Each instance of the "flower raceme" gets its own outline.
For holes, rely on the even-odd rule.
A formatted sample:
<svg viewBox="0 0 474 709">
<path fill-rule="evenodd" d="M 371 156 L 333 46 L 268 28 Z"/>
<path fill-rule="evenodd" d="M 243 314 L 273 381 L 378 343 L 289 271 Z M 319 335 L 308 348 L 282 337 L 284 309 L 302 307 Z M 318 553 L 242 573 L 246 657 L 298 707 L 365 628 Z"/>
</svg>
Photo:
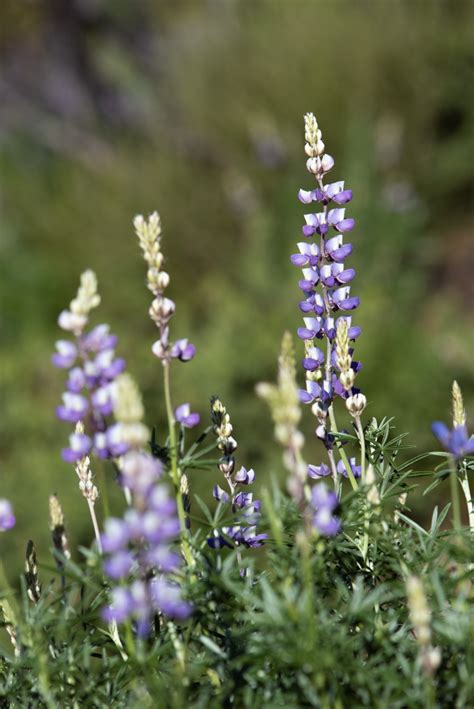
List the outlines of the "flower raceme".
<svg viewBox="0 0 474 709">
<path fill-rule="evenodd" d="M 341 323 L 345 324 L 347 340 L 353 341 L 360 335 L 360 328 L 352 324 L 352 317 L 348 314 L 359 306 L 359 298 L 351 294 L 351 283 L 355 276 L 355 269 L 346 267 L 345 260 L 352 252 L 352 245 L 344 242 L 344 233 L 352 231 L 355 221 L 346 216 L 344 205 L 352 200 L 352 190 L 346 189 L 343 181 L 324 184 L 325 177 L 335 164 L 333 158 L 326 154 L 321 132 L 313 113 L 305 115 L 305 152 L 308 157 L 307 170 L 315 177 L 316 187 L 312 190 L 300 190 L 298 195 L 301 202 L 306 205 L 316 203 L 320 205 L 321 211 L 305 215 L 305 224 L 301 230 L 308 241 L 298 243 L 298 253 L 292 255 L 291 260 L 294 265 L 302 269 L 302 279 L 298 282 L 304 296 L 300 303 L 304 325 L 298 329 L 298 335 L 305 343 L 305 354 L 302 364 L 306 374 L 306 390 L 299 392 L 302 403 L 317 405 L 312 407 L 318 419 L 317 436 L 322 439 L 327 447 L 332 447 L 332 439 L 326 425 L 328 410 L 336 395 L 348 400 L 358 391 L 353 388 L 355 374 L 361 369 L 361 363 L 352 360 L 352 349 L 348 351 L 350 356 L 349 367 L 353 373 L 350 386 L 346 387 L 337 361 L 336 334 Z M 326 344 L 325 351 L 316 343 Z M 337 206 L 329 209 L 331 202 Z"/>
<path fill-rule="evenodd" d="M 180 339 L 173 343 L 169 342 L 169 323 L 176 309 L 174 301 L 164 295 L 165 290 L 170 282 L 170 275 L 162 268 L 164 257 L 161 247 L 161 239 L 162 229 L 159 214 L 155 211 L 146 219 L 141 215 L 137 215 L 134 220 L 134 226 L 144 258 L 148 266 L 147 277 L 147 285 L 154 297 L 148 313 L 160 332 L 159 338 L 152 346 L 153 353 L 165 364 L 172 359 L 178 359 L 183 362 L 189 361 L 194 357 L 196 350 L 194 345 L 185 338 Z"/>
<path fill-rule="evenodd" d="M 213 495 L 216 500 L 224 505 L 230 505 L 233 518 L 233 524 L 214 531 L 214 536 L 208 539 L 209 546 L 217 549 L 223 546 L 231 546 L 227 539 L 231 540 L 236 546 L 244 546 L 248 548 L 260 547 L 267 538 L 267 534 L 258 533 L 257 526 L 261 516 L 261 501 L 253 499 L 253 493 L 240 488 L 254 483 L 256 475 L 252 468 L 248 470 L 243 466 L 235 473 L 235 460 L 234 453 L 237 447 L 237 442 L 232 435 L 233 429 L 230 418 L 225 407 L 217 397 L 212 397 L 211 402 L 211 416 L 214 432 L 217 437 L 217 446 L 223 454 L 219 461 L 219 470 L 224 475 L 229 491 L 225 491 L 217 483 L 213 489 Z"/>
<path fill-rule="evenodd" d="M 62 457 L 66 462 L 75 463 L 91 452 L 102 458 L 107 458 L 122 454 L 125 450 L 114 441 L 113 430 L 109 429 L 108 418 L 112 412 L 113 391 L 115 379 L 125 368 L 125 360 L 115 357 L 116 336 L 110 333 L 109 325 L 101 324 L 86 332 L 91 310 L 101 302 L 97 290 L 97 280 L 93 271 L 87 271 L 82 274 L 78 293 L 71 303 L 69 310 L 63 310 L 58 319 L 59 327 L 74 334 L 74 341 L 63 339 L 56 342 L 56 350 L 51 359 L 56 367 L 68 370 L 66 389 L 62 397 L 63 403 L 55 410 L 59 419 L 72 423 L 87 422 L 87 430 L 72 433 L 69 438 L 69 446 L 62 451 Z"/>
<path fill-rule="evenodd" d="M 180 527 L 175 500 L 171 497 L 168 485 L 161 481 L 163 466 L 161 462 L 144 452 L 143 447 L 148 439 L 148 430 L 142 422 L 143 407 L 138 389 L 131 377 L 125 374 L 118 379 L 115 391 L 114 411 L 120 438 L 129 447 L 120 460 L 120 482 L 131 494 L 131 504 L 121 518 L 108 518 L 105 523 L 101 543 L 105 554 L 104 571 L 116 585 L 112 590 L 111 602 L 103 614 L 106 620 L 121 623 L 128 619 L 134 620 L 139 634 L 145 637 L 149 632 L 153 616 L 159 612 L 176 619 L 185 619 L 192 611 L 189 603 L 182 599 L 180 586 L 171 578 L 180 567 L 181 558 L 172 548 L 172 544 L 180 533 Z"/>
</svg>

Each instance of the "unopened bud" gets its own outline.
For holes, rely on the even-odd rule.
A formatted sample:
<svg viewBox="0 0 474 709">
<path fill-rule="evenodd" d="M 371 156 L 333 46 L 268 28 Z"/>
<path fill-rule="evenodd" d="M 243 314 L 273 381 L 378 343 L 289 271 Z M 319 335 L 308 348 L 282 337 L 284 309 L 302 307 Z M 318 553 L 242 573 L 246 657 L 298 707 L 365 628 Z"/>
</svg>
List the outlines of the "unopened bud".
<svg viewBox="0 0 474 709">
<path fill-rule="evenodd" d="M 313 414 L 318 420 L 321 424 L 324 424 L 327 418 L 328 414 L 327 409 L 321 407 L 320 402 L 316 402 L 312 405 L 311 409 Z"/>
<path fill-rule="evenodd" d="M 235 460 L 231 457 L 225 456 L 220 459 L 219 465 L 219 469 L 223 474 L 228 476 L 232 474 L 234 470 L 235 464 Z"/>
<path fill-rule="evenodd" d="M 366 397 L 363 394 L 359 393 L 354 395 L 347 398 L 346 403 L 346 407 L 349 412 L 353 417 L 357 417 L 361 415 L 365 408 L 367 403 Z"/>
<path fill-rule="evenodd" d="M 171 299 L 159 297 L 154 299 L 150 307 L 149 314 L 152 319 L 159 324 L 167 322 L 173 314 L 175 310 L 175 303 Z"/>
<path fill-rule="evenodd" d="M 316 154 L 317 156 L 321 156 L 324 154 L 325 146 L 324 142 L 322 140 L 318 140 L 315 146 Z"/>
<path fill-rule="evenodd" d="M 348 391 L 353 387 L 355 379 L 355 371 L 351 368 L 346 371 L 340 373 L 340 381 L 345 390 Z"/>
<path fill-rule="evenodd" d="M 322 157 L 321 162 L 321 168 L 324 173 L 329 172 L 332 168 L 334 165 L 334 160 L 331 155 L 326 154 Z"/>
<path fill-rule="evenodd" d="M 308 171 L 313 174 L 316 175 L 320 172 L 320 168 L 321 162 L 317 157 L 312 157 L 307 160 L 306 165 Z"/>
<path fill-rule="evenodd" d="M 326 430 L 324 425 L 321 425 L 316 428 L 315 433 L 318 438 L 322 440 L 325 440 L 326 436 Z"/>
</svg>

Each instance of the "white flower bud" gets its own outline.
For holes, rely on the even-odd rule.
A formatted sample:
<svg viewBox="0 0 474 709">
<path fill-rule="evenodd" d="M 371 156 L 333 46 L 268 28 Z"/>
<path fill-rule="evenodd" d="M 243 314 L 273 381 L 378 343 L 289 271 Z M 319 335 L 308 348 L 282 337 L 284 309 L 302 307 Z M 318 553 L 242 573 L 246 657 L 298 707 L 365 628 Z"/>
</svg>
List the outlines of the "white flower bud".
<svg viewBox="0 0 474 709">
<path fill-rule="evenodd" d="M 363 394 L 359 393 L 349 397 L 346 401 L 346 407 L 350 414 L 355 417 L 361 415 L 365 408 L 367 403 L 366 397 Z"/>
<path fill-rule="evenodd" d="M 341 372 L 340 377 L 339 377 L 342 385 L 347 392 L 353 387 L 355 379 L 355 371 L 351 368 L 346 371 Z"/>
<path fill-rule="evenodd" d="M 328 414 L 326 409 L 322 408 L 319 403 L 320 402 L 316 402 L 312 405 L 311 409 L 313 414 L 318 420 L 322 425 L 326 421 L 327 417 Z"/>
<path fill-rule="evenodd" d="M 334 165 L 334 159 L 329 155 L 327 154 L 322 157 L 321 162 L 321 168 L 324 173 L 326 173 L 330 171 Z"/>
<path fill-rule="evenodd" d="M 315 147 L 316 153 L 317 156 L 321 156 L 324 154 L 325 146 L 324 142 L 322 140 L 318 140 Z"/>
<path fill-rule="evenodd" d="M 309 172 L 315 175 L 319 174 L 321 163 L 319 159 L 315 157 L 312 157 L 307 160 L 306 165 L 307 168 Z"/>
<path fill-rule="evenodd" d="M 161 271 L 158 276 L 157 279 L 157 284 L 160 289 L 160 290 L 164 290 L 169 284 L 170 280 L 170 277 L 168 273 L 164 271 Z"/>
</svg>

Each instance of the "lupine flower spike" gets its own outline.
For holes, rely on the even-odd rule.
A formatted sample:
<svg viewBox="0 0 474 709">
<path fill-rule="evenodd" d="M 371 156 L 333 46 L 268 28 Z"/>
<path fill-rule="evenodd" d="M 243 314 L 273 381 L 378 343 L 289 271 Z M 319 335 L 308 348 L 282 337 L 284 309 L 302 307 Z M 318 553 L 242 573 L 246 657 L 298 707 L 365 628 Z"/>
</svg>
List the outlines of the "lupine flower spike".
<svg viewBox="0 0 474 709">
<path fill-rule="evenodd" d="M 278 384 L 259 383 L 256 388 L 257 394 L 267 402 L 270 408 L 275 426 L 275 438 L 285 449 L 283 461 L 290 475 L 287 485 L 289 491 L 293 498 L 299 503 L 304 499 L 304 487 L 306 480 L 307 467 L 302 457 L 301 453 L 304 443 L 304 436 L 298 429 L 301 413 L 296 377 L 296 371 L 293 341 L 290 333 L 286 332 L 282 340 L 281 351 L 278 362 Z"/>
<path fill-rule="evenodd" d="M 147 277 L 147 285 L 154 297 L 148 313 L 160 332 L 159 338 L 152 346 L 153 353 L 161 360 L 163 367 L 164 389 L 169 432 L 170 471 L 175 491 L 182 531 L 186 532 L 189 528 L 189 497 L 187 493 L 188 485 L 186 474 L 180 472 L 179 465 L 175 425 L 176 421 L 186 427 L 196 426 L 199 421 L 199 414 L 191 413 L 189 404 L 183 404 L 172 412 L 169 365 L 173 358 L 184 362 L 189 361 L 195 356 L 195 346 L 185 338 L 180 339 L 173 343 L 169 340 L 169 323 L 176 309 L 175 303 L 163 294 L 170 281 L 169 274 L 162 269 L 164 257 L 161 248 L 161 221 L 157 212 L 153 212 L 146 220 L 141 214 L 135 217 L 134 226 L 144 258 L 148 266 Z M 192 565 L 194 563 L 187 538 L 183 538 L 183 546 L 187 562 Z"/>
<path fill-rule="evenodd" d="M 147 278 L 147 286 L 154 296 L 149 312 L 151 318 L 159 330 L 159 338 L 154 344 L 152 348 L 154 354 L 165 363 L 174 358 L 184 361 L 190 361 L 195 356 L 195 347 L 185 339 L 180 339 L 172 344 L 169 339 L 169 323 L 176 309 L 175 302 L 163 295 L 170 282 L 170 275 L 162 269 L 164 257 L 161 248 L 161 235 L 162 231 L 160 218 L 157 212 L 153 212 L 146 220 L 142 215 L 137 215 L 134 220 L 134 226 L 144 258 L 148 265 Z"/>
<path fill-rule="evenodd" d="M 307 156 L 307 170 L 315 177 L 316 187 L 310 191 L 300 190 L 298 197 L 303 204 L 320 203 L 322 211 L 305 215 L 303 234 L 308 241 L 298 243 L 299 252 L 291 257 L 292 263 L 302 269 L 303 278 L 298 282 L 304 295 L 299 307 L 303 314 L 304 326 L 298 329 L 298 336 L 304 341 L 305 353 L 302 363 L 306 376 L 306 389 L 300 392 L 301 402 L 311 405 L 317 421 L 316 436 L 322 440 L 328 451 L 330 465 L 310 466 L 308 471 L 311 477 L 321 477 L 331 473 L 336 481 L 337 471 L 333 453 L 335 425 L 333 403 L 336 396 L 345 399 L 348 410 L 355 417 L 360 416 L 365 405 L 365 398 L 354 386 L 355 376 L 362 366 L 352 358 L 353 349 L 348 346 L 360 335 L 360 327 L 353 325 L 350 313 L 359 306 L 359 298 L 351 294 L 351 283 L 355 275 L 354 268 L 346 268 L 344 261 L 352 252 L 352 244 L 344 244 L 344 234 L 353 229 L 354 219 L 345 217 L 345 206 L 352 198 L 352 190 L 346 189 L 343 181 L 324 185 L 325 176 L 334 166 L 334 159 L 326 153 L 322 135 L 314 115 L 308 112 L 305 116 L 305 152 Z M 347 471 L 354 487 L 355 479 L 345 460 L 342 472 Z M 325 348 L 320 348 L 316 343 L 326 344 Z M 339 331 L 339 345 L 336 340 Z"/>
<path fill-rule="evenodd" d="M 72 423 L 83 422 L 83 429 L 80 433 L 76 431 L 69 437 L 69 446 L 62 451 L 62 457 L 66 462 L 74 463 L 92 452 L 101 458 L 108 458 L 120 455 L 125 451 L 116 446 L 108 430 L 108 417 L 112 412 L 112 393 L 115 379 L 125 368 L 124 359 L 115 357 L 116 335 L 111 335 L 107 324 L 98 325 L 88 332 L 84 332 L 92 310 L 100 304 L 100 297 L 97 291 L 97 280 L 93 271 L 88 270 L 82 274 L 79 289 L 69 308 L 61 313 L 58 320 L 60 327 L 74 335 L 74 341 L 62 339 L 56 342 L 56 352 L 52 357 L 52 364 L 69 372 L 62 404 L 55 410 L 59 419 Z"/>
<path fill-rule="evenodd" d="M 108 518 L 105 523 L 105 531 L 101 538 L 103 550 L 106 555 L 104 570 L 114 583 L 110 605 L 104 612 L 104 618 L 121 623 L 129 618 L 135 621 L 139 635 L 144 636 L 149 633 L 153 616 L 160 612 L 172 618 L 181 619 L 188 617 L 192 610 L 190 604 L 182 599 L 180 586 L 172 579 L 180 564 L 180 557 L 170 546 L 180 532 L 180 524 L 176 512 L 176 504 L 170 495 L 167 485 L 160 481 L 163 470 L 162 463 L 145 452 L 142 447 L 148 439 L 148 432 L 141 420 L 143 408 L 137 386 L 128 375 L 123 375 L 118 381 L 115 393 L 114 411 L 120 431 L 120 439 L 127 441 L 128 449 L 120 461 L 121 483 L 130 490 L 132 503 L 122 518 Z"/>
<path fill-rule="evenodd" d="M 222 453 L 218 466 L 226 481 L 229 492 L 221 488 L 219 484 L 214 485 L 213 497 L 219 502 L 230 505 L 233 516 L 233 524 L 214 531 L 214 536 L 207 540 L 211 547 L 231 546 L 227 540 L 231 540 L 235 546 L 256 547 L 261 546 L 268 535 L 257 533 L 257 524 L 260 518 L 261 502 L 253 499 L 253 493 L 247 492 L 240 487 L 254 483 L 256 475 L 253 469 L 247 469 L 243 466 L 235 472 L 235 460 L 234 453 L 237 447 L 237 442 L 232 435 L 233 427 L 225 407 L 218 397 L 212 397 L 211 402 L 211 419 L 213 424 L 214 432 L 217 437 L 217 446 Z"/>
</svg>

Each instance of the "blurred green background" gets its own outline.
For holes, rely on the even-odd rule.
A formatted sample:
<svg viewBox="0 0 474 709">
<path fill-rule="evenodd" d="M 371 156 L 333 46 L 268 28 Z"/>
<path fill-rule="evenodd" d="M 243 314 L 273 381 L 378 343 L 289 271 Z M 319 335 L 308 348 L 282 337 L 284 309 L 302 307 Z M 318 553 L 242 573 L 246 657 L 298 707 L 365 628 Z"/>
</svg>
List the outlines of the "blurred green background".
<svg viewBox="0 0 474 709">
<path fill-rule="evenodd" d="M 119 337 L 119 350 L 144 391 L 149 423 L 164 432 L 160 365 L 149 350 L 156 334 L 146 312 L 150 299 L 144 283 L 144 268 L 130 223 L 136 212 L 161 211 L 171 296 L 178 302 L 171 335 L 191 337 L 199 352 L 193 363 L 173 367 L 174 402 L 190 401 L 206 420 L 208 396 L 219 393 L 232 415 L 242 463 L 254 466 L 261 479 L 282 471 L 265 405 L 253 394 L 256 382 L 274 379 L 282 332 L 300 326 L 298 272 L 289 262 L 306 211 L 296 198 L 298 187 L 310 187 L 303 150 L 303 113 L 311 110 L 317 115 L 328 151 L 337 159 L 332 179 L 343 179 L 355 191 L 350 213 L 357 218 L 352 264 L 359 273 L 353 289 L 363 300 L 356 316 L 364 331 L 356 349 L 365 366 L 358 379 L 368 398 L 367 416 L 395 415 L 399 431 L 408 430 L 420 451 L 436 446 L 429 429 L 432 418 L 450 419 L 450 382 L 457 377 L 474 418 L 473 237 L 469 207 L 473 184 L 473 1 L 426 0 L 234 0 L 154 2 L 143 0 L 3 0 L 0 7 L 0 311 L 2 404 L 0 417 L 1 495 L 12 499 L 18 518 L 17 530 L 0 538 L 0 553 L 8 558 L 12 574 L 20 569 L 24 542 L 32 535 L 43 558 L 49 545 L 47 522 L 48 494 L 56 491 L 62 500 L 73 545 L 90 542 L 90 526 L 72 468 L 58 457 L 70 428 L 53 417 L 62 390 L 64 375 L 49 364 L 55 341 L 60 335 L 55 318 L 76 292 L 80 271 L 92 266 L 98 276 L 103 302 L 93 322 L 109 322 Z M 306 459 L 319 463 L 324 452 L 312 435 L 313 419 L 305 410 Z M 192 484 L 202 492 L 216 474 L 193 473 Z M 437 499 L 436 493 L 418 502 L 419 515 Z"/>
</svg>

